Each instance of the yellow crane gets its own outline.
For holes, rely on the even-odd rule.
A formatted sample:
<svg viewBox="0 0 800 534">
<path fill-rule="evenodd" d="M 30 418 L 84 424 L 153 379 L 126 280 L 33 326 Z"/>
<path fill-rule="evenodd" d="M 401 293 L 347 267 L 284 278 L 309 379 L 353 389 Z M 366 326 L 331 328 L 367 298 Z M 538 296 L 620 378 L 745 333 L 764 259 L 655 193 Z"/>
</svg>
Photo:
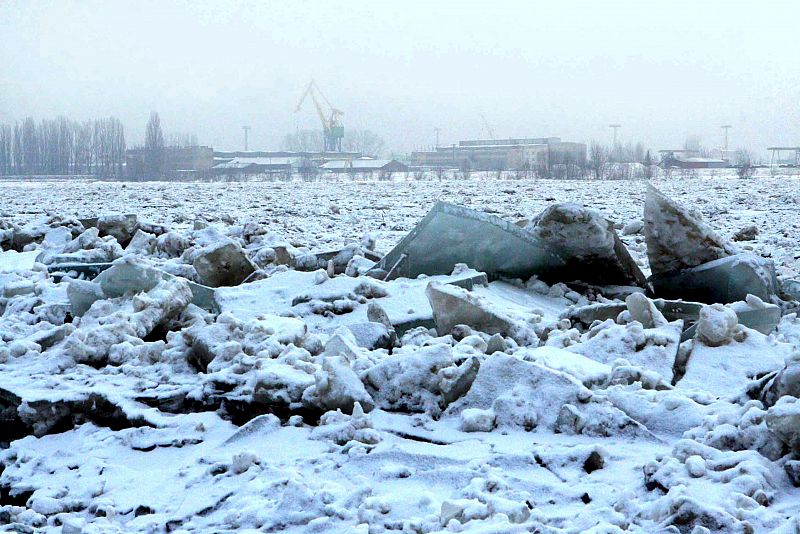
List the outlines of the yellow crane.
<svg viewBox="0 0 800 534">
<path fill-rule="evenodd" d="M 318 114 L 323 127 L 324 151 L 329 152 L 342 152 L 342 139 L 344 136 L 344 128 L 340 119 L 344 113 L 340 110 L 334 107 L 321 91 L 313 78 L 308 85 L 299 102 L 295 110 L 296 113 L 300 111 L 307 98 L 310 97 L 313 102 Z M 329 111 L 327 115 L 318 97 L 318 96 L 327 104 Z"/>
</svg>

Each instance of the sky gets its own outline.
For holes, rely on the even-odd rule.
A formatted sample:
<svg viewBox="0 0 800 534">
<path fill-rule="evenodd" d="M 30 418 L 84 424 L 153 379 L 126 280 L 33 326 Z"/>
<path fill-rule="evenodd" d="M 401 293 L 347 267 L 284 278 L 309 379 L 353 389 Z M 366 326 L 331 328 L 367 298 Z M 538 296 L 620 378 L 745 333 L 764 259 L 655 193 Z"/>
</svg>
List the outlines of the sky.
<svg viewBox="0 0 800 534">
<path fill-rule="evenodd" d="M 399 153 L 434 145 L 434 129 L 439 127 L 441 144 L 490 136 L 480 115 L 484 115 L 498 138 L 558 136 L 565 140 L 612 142 L 610 123 L 618 123 L 620 142 L 641 141 L 651 149 L 680 148 L 688 136 L 697 136 L 708 147 L 722 146 L 722 124 L 730 124 L 730 148 L 745 147 L 764 157 L 767 145 L 800 145 L 800 1 L 515 1 L 281 1 L 74 1 L 0 0 L 0 122 L 65 115 L 80 120 L 113 115 L 124 121 L 129 146 L 142 143 L 149 112 L 158 110 L 166 134 L 196 134 L 200 142 L 222 150 L 243 148 L 242 125 L 250 125 L 250 149 L 280 149 L 285 133 L 321 127 L 310 102 L 297 114 L 294 109 L 312 77 L 334 106 L 342 110 L 345 129 L 369 129 L 381 135 L 390 149 Z"/>
</svg>

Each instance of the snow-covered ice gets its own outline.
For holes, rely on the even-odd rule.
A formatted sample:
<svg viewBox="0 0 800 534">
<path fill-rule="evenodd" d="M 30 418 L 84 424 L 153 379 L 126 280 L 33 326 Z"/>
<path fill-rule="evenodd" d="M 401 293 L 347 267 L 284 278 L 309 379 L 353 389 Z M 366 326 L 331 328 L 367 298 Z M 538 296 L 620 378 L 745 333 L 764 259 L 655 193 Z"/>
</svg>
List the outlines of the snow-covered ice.
<svg viewBox="0 0 800 534">
<path fill-rule="evenodd" d="M 461 264 L 451 273 L 387 281 L 364 276 L 376 253 L 387 253 L 439 199 L 457 203 L 512 221 L 531 220 L 556 201 L 587 229 L 556 228 L 547 239 L 586 239 L 588 229 L 604 246 L 591 254 L 612 259 L 619 238 L 639 270 L 650 275 L 647 234 L 655 219 L 644 214 L 644 182 L 476 180 L 408 182 L 109 183 L 77 180 L 65 188 L 46 182 L 1 182 L 0 270 L 0 530 L 85 533 L 174 532 L 705 532 L 800 532 L 800 325 L 796 302 L 768 302 L 751 295 L 741 302 L 703 306 L 693 330 L 637 289 L 527 280 L 491 280 Z M 737 248 L 773 260 L 780 279 L 799 276 L 797 179 L 705 179 L 657 181 L 658 189 L 703 214 L 690 222 L 700 241 L 721 244 L 707 259 L 735 251 L 726 244 L 744 227 L 757 226 Z M 694 246 L 678 232 L 659 241 L 659 247 Z M 105 272 L 91 282 L 73 264 L 92 263 Z M 741 324 L 760 311 L 770 315 L 755 330 Z"/>
</svg>

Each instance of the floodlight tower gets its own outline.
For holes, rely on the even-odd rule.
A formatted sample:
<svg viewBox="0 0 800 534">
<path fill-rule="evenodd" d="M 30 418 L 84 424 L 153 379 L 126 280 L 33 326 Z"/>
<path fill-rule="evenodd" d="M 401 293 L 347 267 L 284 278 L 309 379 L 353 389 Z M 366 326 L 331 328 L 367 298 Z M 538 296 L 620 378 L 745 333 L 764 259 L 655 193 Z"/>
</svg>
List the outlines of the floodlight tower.
<svg viewBox="0 0 800 534">
<path fill-rule="evenodd" d="M 725 124 L 727 125 L 722 125 L 721 128 L 724 129 L 724 145 L 723 160 L 727 157 L 729 145 L 728 146 L 729 133 L 729 129 L 733 126 Z"/>
<path fill-rule="evenodd" d="M 436 127 L 435 129 L 434 127 L 435 139 L 435 148 L 438 148 L 439 146 L 440 132 L 440 128 Z"/>
<path fill-rule="evenodd" d="M 242 126 L 242 128 L 244 132 L 244 152 L 248 151 L 248 133 L 251 128 L 250 126 Z"/>
<path fill-rule="evenodd" d="M 621 124 L 609 124 L 609 127 L 613 129 L 613 146 L 616 147 L 618 143 L 618 129 L 621 128 Z"/>
</svg>

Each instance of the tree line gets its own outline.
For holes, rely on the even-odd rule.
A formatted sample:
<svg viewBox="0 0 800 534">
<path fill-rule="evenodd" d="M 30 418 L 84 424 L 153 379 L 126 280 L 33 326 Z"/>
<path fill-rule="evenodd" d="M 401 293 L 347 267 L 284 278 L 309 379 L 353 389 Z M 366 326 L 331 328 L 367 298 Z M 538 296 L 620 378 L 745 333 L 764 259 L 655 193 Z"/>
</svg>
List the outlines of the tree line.
<svg viewBox="0 0 800 534">
<path fill-rule="evenodd" d="M 72 175 L 91 174 L 103 176 L 122 176 L 126 149 L 124 128 L 120 120 L 114 117 L 79 122 L 60 116 L 54 119 L 44 119 L 37 123 L 32 117 L 10 124 L 0 124 L 0 175 Z"/>
<path fill-rule="evenodd" d="M 342 143 L 342 149 L 346 152 L 357 152 L 367 156 L 380 157 L 385 152 L 386 146 L 384 139 L 376 133 L 370 130 L 347 130 Z M 285 135 L 283 142 L 283 148 L 288 151 L 301 152 L 322 152 L 324 147 L 323 134 L 321 130 L 299 130 L 299 131 Z"/>
</svg>

